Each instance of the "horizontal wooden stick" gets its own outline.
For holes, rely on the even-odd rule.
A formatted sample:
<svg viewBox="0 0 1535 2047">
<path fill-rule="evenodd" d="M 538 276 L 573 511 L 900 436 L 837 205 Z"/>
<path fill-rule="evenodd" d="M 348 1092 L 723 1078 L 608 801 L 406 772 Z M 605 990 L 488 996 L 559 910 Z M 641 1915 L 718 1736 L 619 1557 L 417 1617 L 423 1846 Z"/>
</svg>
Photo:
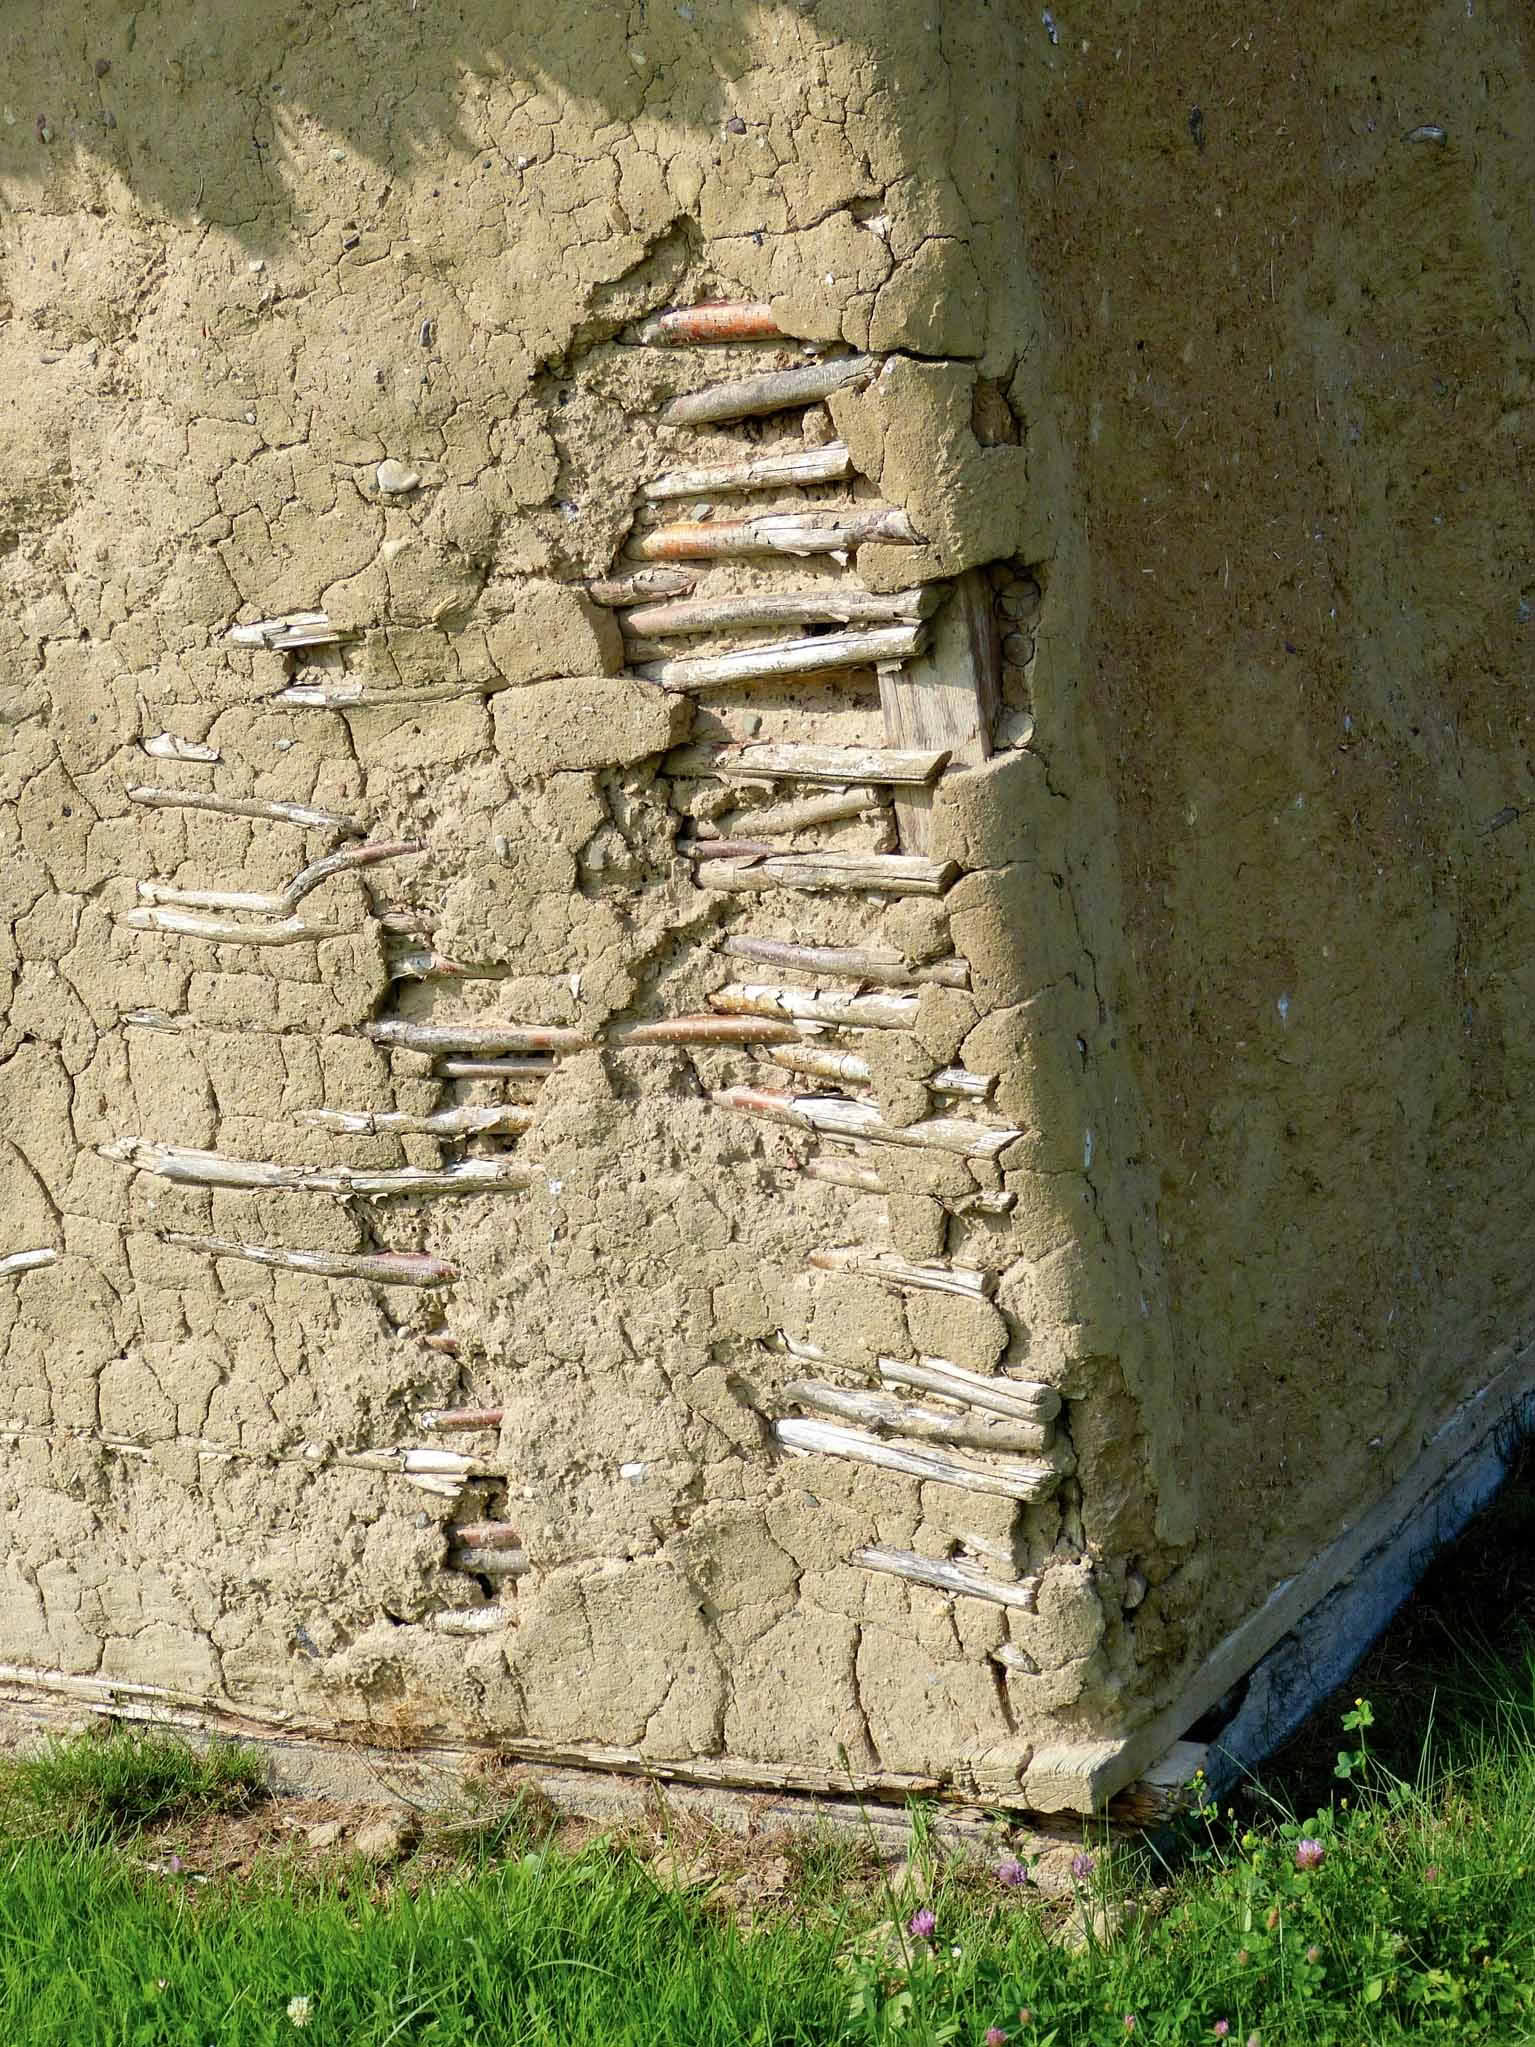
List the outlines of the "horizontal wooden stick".
<svg viewBox="0 0 1535 2047">
<path fill-rule="evenodd" d="M 797 780 L 832 784 L 872 783 L 899 786 L 928 784 L 941 772 L 951 756 L 945 751 L 839 746 L 792 742 L 745 742 L 714 748 L 688 748 L 670 757 L 674 762 L 682 757 L 688 770 L 729 779 L 764 780 Z"/>
<path fill-rule="evenodd" d="M 666 425 L 700 425 L 727 422 L 811 404 L 851 384 L 869 379 L 879 366 L 872 356 L 854 355 L 829 359 L 791 370 L 769 372 L 717 384 L 673 399 L 663 406 L 658 417 Z"/>
<path fill-rule="evenodd" d="M 954 1266 L 941 1261 L 911 1262 L 892 1251 L 856 1246 L 840 1246 L 811 1250 L 807 1261 L 817 1269 L 827 1271 L 849 1271 L 863 1274 L 899 1288 L 941 1292 L 977 1300 L 989 1298 L 996 1292 L 997 1276 L 989 1271 Z"/>
<path fill-rule="evenodd" d="M 388 972 L 391 980 L 470 979 L 504 979 L 504 970 L 499 966 L 465 963 L 434 951 L 407 946 L 402 949 L 390 948 L 388 955 Z"/>
<path fill-rule="evenodd" d="M 697 877 L 700 886 L 739 892 L 754 892 L 777 888 L 884 893 L 898 895 L 942 896 L 960 873 L 954 861 L 938 863 L 917 855 L 821 852 L 784 852 L 750 862 L 717 861 L 700 867 Z"/>
<path fill-rule="evenodd" d="M 473 1548 L 499 1548 L 520 1546 L 522 1541 L 519 1525 L 504 1521 L 483 1521 L 459 1525 L 449 1531 L 455 1542 L 464 1547 Z"/>
<path fill-rule="evenodd" d="M 1012 1129 L 997 1130 L 959 1119 L 931 1118 L 906 1126 L 887 1126 L 874 1103 L 837 1096 L 804 1096 L 739 1086 L 712 1091 L 710 1098 L 717 1106 L 833 1136 L 919 1149 L 935 1149 L 963 1157 L 992 1158 L 1023 1133 Z"/>
<path fill-rule="evenodd" d="M 440 1071 L 444 1078 L 460 1080 L 545 1080 L 555 1071 L 553 1058 L 530 1055 L 518 1057 L 479 1059 L 447 1058 L 441 1062 Z"/>
<path fill-rule="evenodd" d="M 178 1184 L 241 1190 L 282 1190 L 346 1197 L 385 1198 L 423 1194 L 471 1195 L 488 1192 L 520 1191 L 533 1184 L 537 1176 L 529 1167 L 502 1160 L 472 1159 L 436 1169 L 409 1168 L 385 1169 L 285 1166 L 266 1161 L 237 1159 L 205 1150 L 154 1143 L 135 1137 L 126 1137 L 98 1147 L 98 1155 Z"/>
<path fill-rule="evenodd" d="M 783 1387 L 785 1399 L 885 1432 L 892 1432 L 920 1440 L 1009 1453 L 1048 1451 L 1054 1438 L 1052 1425 L 999 1418 L 964 1410 L 948 1413 L 906 1402 L 878 1392 L 848 1388 L 818 1380 L 797 1380 Z"/>
<path fill-rule="evenodd" d="M 1018 1197 L 1013 1192 L 985 1190 L 957 1197 L 945 1197 L 943 1203 L 950 1213 L 962 1217 L 967 1215 L 1000 1216 L 1012 1213 Z"/>
<path fill-rule="evenodd" d="M 357 636 L 355 629 L 333 626 L 324 611 L 288 615 L 231 627 L 225 637 L 230 644 L 280 650 L 344 642 Z"/>
<path fill-rule="evenodd" d="M 953 1595 L 978 1598 L 1031 1613 L 1035 1611 L 1042 1572 L 1013 1582 L 994 1579 L 973 1567 L 956 1561 L 941 1561 L 907 1551 L 873 1546 L 853 1550 L 850 1561 L 863 1568 L 894 1575 Z"/>
<path fill-rule="evenodd" d="M 504 1410 L 500 1407 L 478 1408 L 463 1407 L 458 1408 L 422 1411 L 417 1417 L 418 1426 L 424 1431 L 486 1430 L 500 1428 Z"/>
<path fill-rule="evenodd" d="M 453 1283 L 458 1276 L 455 1266 L 424 1253 L 404 1252 L 353 1254 L 298 1250 L 247 1243 L 216 1236 L 162 1230 L 162 1242 L 217 1257 L 227 1257 L 326 1278 L 363 1280 L 371 1283 L 431 1287 Z"/>
<path fill-rule="evenodd" d="M 948 593 L 948 585 L 932 583 L 886 596 L 865 592 L 845 582 L 828 582 L 793 591 L 750 591 L 680 601 L 645 604 L 629 611 L 619 621 L 625 636 L 659 639 L 757 626 L 830 623 L 916 623 L 937 610 Z"/>
<path fill-rule="evenodd" d="M 233 918 L 168 908 L 136 908 L 120 913 L 113 922 L 125 928 L 236 946 L 271 947 L 318 941 L 347 935 L 345 927 L 310 923 L 297 916 L 267 923 L 243 924 Z"/>
<path fill-rule="evenodd" d="M 678 851 L 684 856 L 698 860 L 721 859 L 749 859 L 765 857 L 784 850 L 765 840 L 695 838 L 678 841 Z"/>
<path fill-rule="evenodd" d="M 806 989 L 770 984 L 732 983 L 708 995 L 710 1008 L 731 1015 L 765 1016 L 852 1027 L 908 1029 L 915 1023 L 919 998 L 911 994 L 883 992 L 864 993 Z"/>
<path fill-rule="evenodd" d="M 457 1549 L 450 1554 L 447 1568 L 470 1574 L 495 1578 L 521 1577 L 527 1574 L 529 1566 L 525 1551 L 518 1549 Z"/>
<path fill-rule="evenodd" d="M 351 1134 L 418 1134 L 449 1139 L 485 1132 L 520 1134 L 532 1126 L 535 1110 L 520 1104 L 498 1104 L 485 1106 L 465 1105 L 421 1115 L 389 1110 L 348 1111 L 324 1108 L 300 1111 L 295 1118 L 300 1124 Z"/>
<path fill-rule="evenodd" d="M 512 1624 L 513 1616 L 498 1604 L 488 1604 L 477 1607 L 437 1611 L 431 1616 L 429 1624 L 435 1631 L 451 1635 L 469 1635 L 487 1633 Z"/>
<path fill-rule="evenodd" d="M 406 686 L 371 688 L 355 678 L 331 683 L 302 683 L 288 685 L 265 701 L 294 708 L 342 711 L 358 709 L 392 709 L 456 701 L 495 694 L 508 685 L 496 675 L 480 681 L 447 681 Z"/>
<path fill-rule="evenodd" d="M 904 512 L 896 507 L 848 505 L 785 513 L 768 513 L 741 520 L 681 523 L 653 528 L 630 536 L 629 550 L 637 560 L 658 562 L 745 558 L 761 554 L 794 556 L 839 555 L 870 541 L 913 543 L 921 539 Z"/>
<path fill-rule="evenodd" d="M 235 817 L 283 822 L 306 828 L 334 830 L 358 837 L 366 836 L 366 826 L 359 820 L 312 806 L 227 797 L 207 792 L 176 790 L 139 785 L 128 788 L 125 793 L 130 801 L 152 808 L 190 809 Z"/>
<path fill-rule="evenodd" d="M 922 651 L 926 638 L 925 625 L 901 625 L 810 636 L 715 655 L 685 656 L 640 664 L 633 672 L 656 686 L 681 693 L 754 681 L 791 680 L 797 677 L 827 675 L 915 656 Z"/>
<path fill-rule="evenodd" d="M 585 1032 L 569 1027 L 500 1023 L 418 1024 L 393 1018 L 364 1025 L 365 1035 L 378 1044 L 435 1053 L 487 1054 L 536 1051 L 569 1052 L 590 1049 L 595 1041 Z"/>
<path fill-rule="evenodd" d="M 1051 1498 L 1061 1483 L 1061 1474 L 1051 1466 L 1018 1460 L 982 1466 L 899 1441 L 889 1441 L 852 1429 L 802 1418 L 790 1418 L 775 1422 L 773 1433 L 783 1448 L 804 1453 L 827 1455 L 974 1492 L 1035 1502 Z"/>
<path fill-rule="evenodd" d="M 812 1157 L 801 1169 L 807 1178 L 882 1196 L 887 1192 L 886 1183 L 876 1170 L 836 1155 Z"/>
<path fill-rule="evenodd" d="M 951 958 L 920 966 L 909 965 L 898 952 L 881 948 L 812 946 L 749 936 L 729 936 L 716 948 L 720 953 L 802 971 L 819 976 L 831 976 L 900 987 L 929 983 L 968 989 L 970 968 L 965 960 Z"/>
<path fill-rule="evenodd" d="M 753 1018 L 713 1015 L 688 1015 L 662 1020 L 609 1027 L 604 1042 L 620 1047 L 706 1043 L 739 1046 L 797 1041 L 799 1033 L 791 1022 L 768 1024 L 765 1038 L 763 1025 Z"/>
<path fill-rule="evenodd" d="M 797 1042 L 767 1049 L 762 1054 L 770 1063 L 789 1071 L 842 1082 L 851 1085 L 866 1083 L 870 1077 L 869 1063 L 862 1055 L 829 1047 Z"/>
<path fill-rule="evenodd" d="M 668 567 L 648 567 L 618 576 L 594 580 L 585 586 L 594 603 L 615 607 L 683 596 L 694 589 L 699 579 L 697 572 Z"/>
<path fill-rule="evenodd" d="M 888 819 L 888 807 L 874 787 L 866 785 L 801 798 L 756 810 L 740 810 L 721 822 L 721 829 L 727 832 L 748 829 L 760 839 L 786 836 L 825 824 L 857 816 L 874 821 Z"/>
<path fill-rule="evenodd" d="M 220 749 L 203 744 L 182 739 L 166 731 L 140 741 L 143 752 L 151 758 L 211 763 L 221 761 Z"/>
<path fill-rule="evenodd" d="M 767 303 L 706 301 L 687 307 L 669 309 L 645 320 L 635 332 L 638 343 L 649 346 L 672 346 L 786 339 Z"/>
<path fill-rule="evenodd" d="M 18 1275 L 26 1271 L 45 1268 L 57 1263 L 57 1251 L 45 1248 L 18 1251 L 0 1258 L 0 1277 Z"/>
<path fill-rule="evenodd" d="M 233 891 L 186 889 L 153 881 L 138 883 L 139 895 L 150 902 L 282 916 L 290 915 L 308 894 L 336 875 L 425 851 L 421 840 L 366 843 L 326 855 L 303 868 L 281 893 L 246 893 Z"/>
<path fill-rule="evenodd" d="M 795 450 L 740 463 L 670 470 L 641 485 L 640 497 L 651 503 L 764 490 L 778 490 L 846 480 L 854 471 L 847 446 L 834 441 L 823 447 Z"/>
<path fill-rule="evenodd" d="M 460 1348 L 459 1338 L 446 1331 L 440 1330 L 425 1334 L 422 1339 L 425 1346 L 446 1355 L 458 1356 Z"/>
<path fill-rule="evenodd" d="M 1044 1384 L 976 1374 L 942 1359 L 927 1357 L 914 1361 L 880 1357 L 876 1368 L 885 1383 L 933 1393 L 993 1413 L 1044 1422 L 1052 1421 L 1060 1412 L 1061 1400 L 1055 1389 Z"/>
</svg>

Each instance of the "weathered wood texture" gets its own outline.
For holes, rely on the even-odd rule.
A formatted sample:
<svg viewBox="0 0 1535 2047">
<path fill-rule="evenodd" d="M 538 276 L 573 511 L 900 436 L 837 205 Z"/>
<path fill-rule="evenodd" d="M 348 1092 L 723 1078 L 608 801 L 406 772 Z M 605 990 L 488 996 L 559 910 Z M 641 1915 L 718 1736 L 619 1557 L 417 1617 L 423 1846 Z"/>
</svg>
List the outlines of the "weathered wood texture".
<svg viewBox="0 0 1535 2047">
<path fill-rule="evenodd" d="M 926 652 L 903 666 L 882 668 L 878 679 L 886 740 L 897 746 L 942 746 L 957 765 L 979 765 L 990 756 L 992 729 L 999 701 L 1000 661 L 989 586 L 981 571 L 970 571 L 957 579 L 953 600 L 938 617 Z M 897 796 L 897 818 L 904 850 L 924 852 L 930 843 L 931 790 Z"/>
</svg>

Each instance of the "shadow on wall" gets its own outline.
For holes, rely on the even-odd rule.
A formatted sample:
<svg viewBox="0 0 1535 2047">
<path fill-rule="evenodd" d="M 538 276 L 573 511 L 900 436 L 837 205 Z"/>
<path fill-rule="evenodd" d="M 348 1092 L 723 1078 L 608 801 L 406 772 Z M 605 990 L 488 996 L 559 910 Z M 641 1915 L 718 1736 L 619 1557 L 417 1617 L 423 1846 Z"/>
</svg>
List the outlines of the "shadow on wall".
<svg viewBox="0 0 1535 2047">
<path fill-rule="evenodd" d="M 257 252 L 306 233 L 305 211 L 328 174 L 355 180 L 359 161 L 380 175 L 360 205 L 382 205 L 391 184 L 445 154 L 514 195 L 516 176 L 557 150 L 562 109 L 579 115 L 587 132 L 648 122 L 665 131 L 719 135 L 721 150 L 742 146 L 748 131 L 748 80 L 761 68 L 783 69 L 795 49 L 838 45 L 872 91 L 870 66 L 897 79 L 905 50 L 936 33 L 932 1 L 901 0 L 629 0 L 539 0 L 532 6 L 486 0 L 374 0 L 337 10 L 319 0 L 244 0 L 238 5 L 189 8 L 170 0 L 132 9 L 94 0 L 36 10 L 19 0 L 0 1 L 0 180 L 23 182 L 28 205 L 47 211 L 49 185 L 68 183 L 70 209 L 93 173 L 100 205 L 111 211 L 120 185 L 146 210 L 223 229 Z M 753 91 L 757 114 L 775 102 Z"/>
</svg>

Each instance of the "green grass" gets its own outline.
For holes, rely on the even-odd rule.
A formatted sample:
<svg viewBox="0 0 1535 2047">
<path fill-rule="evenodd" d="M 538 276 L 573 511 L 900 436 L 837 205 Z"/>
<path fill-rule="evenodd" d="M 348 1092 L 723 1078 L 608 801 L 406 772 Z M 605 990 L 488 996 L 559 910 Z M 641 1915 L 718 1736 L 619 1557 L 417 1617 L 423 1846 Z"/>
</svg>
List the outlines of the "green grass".
<svg viewBox="0 0 1535 2047">
<path fill-rule="evenodd" d="M 17 2047 L 233 2047 L 286 2041 L 356 2047 L 850 2047 L 980 2047 L 994 2027 L 1019 2047 L 1098 2047 L 1259 2038 L 1263 2047 L 1443 2047 L 1535 2040 L 1535 1561 L 1498 1540 L 1437 1568 L 1424 1595 L 1364 1668 L 1377 1713 L 1342 1702 L 1264 1777 L 1154 1851 L 1097 1847 L 1074 1913 L 1114 1933 L 1071 1948 L 1058 1939 L 1064 1907 L 1000 1882 L 992 1866 L 945 1862 L 916 1814 L 910 1868 L 898 1898 L 863 1843 L 829 1833 L 778 1844 L 780 1893 L 741 1917 L 688 1866 L 685 1887 L 659 1882 L 620 1839 L 560 1853 L 535 1800 L 459 1825 L 388 1877 L 345 1862 L 321 1874 L 275 1859 L 253 1878 L 199 1883 L 166 1849 L 251 1796 L 256 1765 L 242 1752 L 132 1736 L 77 1741 L 0 1772 L 0 2017 Z M 1476 1607 L 1504 1623 L 1469 1643 L 1457 1638 L 1452 1617 Z M 905 1931 L 917 1907 L 937 1916 L 931 1940 Z M 1321 1844 L 1319 1864 L 1297 1866 L 1301 1838 Z"/>
</svg>

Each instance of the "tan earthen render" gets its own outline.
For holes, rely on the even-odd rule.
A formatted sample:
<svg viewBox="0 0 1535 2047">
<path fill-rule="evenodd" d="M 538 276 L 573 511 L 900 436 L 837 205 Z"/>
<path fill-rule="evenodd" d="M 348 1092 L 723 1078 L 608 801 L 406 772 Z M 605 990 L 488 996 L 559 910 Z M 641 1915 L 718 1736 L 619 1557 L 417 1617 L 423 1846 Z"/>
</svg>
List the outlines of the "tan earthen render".
<svg viewBox="0 0 1535 2047">
<path fill-rule="evenodd" d="M 889 1786 L 1049 1805 L 1035 1757 L 1135 1730 L 1263 1598 L 1397 1481 L 1530 1316 L 1532 1080 L 1529 415 L 1531 401 L 1528 24 L 1512 6 L 1330 6 L 1234 26 L 1228 11 L 872 0 L 197 6 L 0 7 L 0 993 L 0 1278 L 6 1531 L 0 1649 L 10 1691 L 400 1742 L 439 1739 L 765 1783 Z M 712 520 L 833 503 L 897 507 L 918 538 L 699 566 L 695 592 L 903 590 L 961 583 L 1003 650 L 998 701 L 927 800 L 888 786 L 774 844 L 868 856 L 879 885 L 763 887 L 750 864 L 691 854 L 818 786 L 727 777 L 723 742 L 890 746 L 874 669 L 674 693 L 640 667 L 784 636 L 783 627 L 632 649 L 589 586 L 635 572 L 636 538 L 709 500 Z M 722 953 L 740 937 L 887 950 L 899 1001 L 878 1023 L 647 1045 L 629 1025 L 706 1013 L 728 983 L 847 995 L 880 988 Z M 715 427 L 662 422 L 677 392 L 851 351 L 874 361 L 826 401 Z M 854 474 L 800 489 L 645 501 L 655 475 L 842 441 Z M 714 297 L 766 303 L 786 340 L 646 347 L 647 316 Z M 854 1144 L 721 1104 L 737 1088 L 872 1100 L 883 1134 Z M 928 1435 L 807 1404 L 804 1383 L 925 1408 Z M 340 1258 L 424 1253 L 354 1278 L 253 1261 L 200 1240 Z M 786 1046 L 866 1061 L 846 1087 L 771 1062 Z M 301 612 L 330 624 L 288 651 L 229 629 Z M 371 1026 L 508 1026 L 447 1054 Z M 974 1404 L 902 1375 L 936 1358 L 991 1385 Z M 962 1465 L 959 1483 L 862 1461 L 869 1443 Z M 884 892 L 896 830 L 937 893 Z M 973 1156 L 907 1139 L 937 1116 L 981 1132 Z M 485 1161 L 422 1192 L 347 1178 Z M 950 1067 L 994 1078 L 985 1100 L 932 1092 Z M 146 788 L 247 801 L 237 813 L 129 796 Z M 451 1078 L 451 1059 L 520 1058 L 521 1074 Z M 270 1166 L 256 1186 L 173 1148 Z M 433 1427 L 455 1408 L 501 1410 L 497 1427 Z M 817 1420 L 860 1448 L 801 1448 Z M 418 1121 L 347 1129 L 316 1110 Z M 317 859 L 386 845 L 288 886 Z"/>
</svg>

